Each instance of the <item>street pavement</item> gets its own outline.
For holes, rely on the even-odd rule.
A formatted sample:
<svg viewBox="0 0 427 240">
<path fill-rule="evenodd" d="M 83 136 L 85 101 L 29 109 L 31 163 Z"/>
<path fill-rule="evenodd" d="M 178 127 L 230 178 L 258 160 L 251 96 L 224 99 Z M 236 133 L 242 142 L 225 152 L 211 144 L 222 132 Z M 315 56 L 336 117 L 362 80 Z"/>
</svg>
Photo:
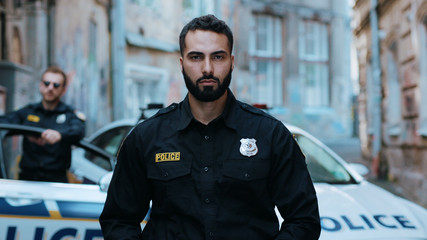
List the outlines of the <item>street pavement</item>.
<svg viewBox="0 0 427 240">
<path fill-rule="evenodd" d="M 352 163 L 360 163 L 366 166 L 370 170 L 370 174 L 364 177 L 366 177 L 368 181 L 389 191 L 396 195 L 400 196 L 405 198 L 402 188 L 395 184 L 391 182 L 384 179 L 379 179 L 373 176 L 371 169 L 371 165 L 369 161 L 363 158 L 361 150 L 360 142 L 358 138 L 340 138 L 338 139 L 331 139 L 323 141 L 327 146 L 333 150 L 346 161 Z"/>
</svg>

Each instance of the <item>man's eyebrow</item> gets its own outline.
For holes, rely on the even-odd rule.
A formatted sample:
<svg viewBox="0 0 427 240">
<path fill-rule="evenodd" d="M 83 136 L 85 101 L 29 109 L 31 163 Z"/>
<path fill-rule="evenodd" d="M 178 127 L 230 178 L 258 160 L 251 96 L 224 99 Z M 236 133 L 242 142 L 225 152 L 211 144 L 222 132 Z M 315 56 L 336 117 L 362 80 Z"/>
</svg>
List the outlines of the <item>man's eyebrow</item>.
<svg viewBox="0 0 427 240">
<path fill-rule="evenodd" d="M 223 50 L 220 50 L 210 53 L 210 55 L 225 54 L 227 54 L 227 51 Z M 202 52 L 196 51 L 190 51 L 192 52 L 188 52 L 187 55 L 206 55 Z"/>
<path fill-rule="evenodd" d="M 227 51 L 223 50 L 218 50 L 220 51 L 216 51 L 212 53 L 211 54 L 211 55 L 224 54 L 228 54 Z"/>
<path fill-rule="evenodd" d="M 204 55 L 204 53 L 196 51 L 190 51 L 192 52 L 188 52 L 187 55 Z"/>
</svg>

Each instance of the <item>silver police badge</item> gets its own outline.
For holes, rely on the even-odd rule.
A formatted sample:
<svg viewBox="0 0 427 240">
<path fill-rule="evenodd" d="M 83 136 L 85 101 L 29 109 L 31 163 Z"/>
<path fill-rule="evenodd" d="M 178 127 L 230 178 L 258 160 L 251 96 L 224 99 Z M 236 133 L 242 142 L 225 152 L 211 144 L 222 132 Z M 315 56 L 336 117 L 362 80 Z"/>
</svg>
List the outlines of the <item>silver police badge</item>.
<svg viewBox="0 0 427 240">
<path fill-rule="evenodd" d="M 56 123 L 61 124 L 63 124 L 66 120 L 66 115 L 64 114 L 60 114 L 62 115 L 58 115 L 56 121 Z"/>
<path fill-rule="evenodd" d="M 240 149 L 240 153 L 244 156 L 250 157 L 256 155 L 258 151 L 257 145 L 256 144 L 256 140 L 252 138 L 251 139 L 245 138 L 244 138 L 240 140 L 241 144 Z"/>
</svg>

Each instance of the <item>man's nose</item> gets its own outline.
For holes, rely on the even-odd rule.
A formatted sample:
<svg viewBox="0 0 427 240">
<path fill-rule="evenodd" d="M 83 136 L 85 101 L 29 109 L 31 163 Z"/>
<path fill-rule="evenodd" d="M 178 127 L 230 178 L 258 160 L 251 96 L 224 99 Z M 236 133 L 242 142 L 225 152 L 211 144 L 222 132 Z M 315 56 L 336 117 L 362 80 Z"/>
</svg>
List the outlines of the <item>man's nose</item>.
<svg viewBox="0 0 427 240">
<path fill-rule="evenodd" d="M 211 59 L 207 58 L 204 61 L 203 67 L 202 71 L 204 75 L 212 75 L 213 73 L 213 65 Z"/>
</svg>

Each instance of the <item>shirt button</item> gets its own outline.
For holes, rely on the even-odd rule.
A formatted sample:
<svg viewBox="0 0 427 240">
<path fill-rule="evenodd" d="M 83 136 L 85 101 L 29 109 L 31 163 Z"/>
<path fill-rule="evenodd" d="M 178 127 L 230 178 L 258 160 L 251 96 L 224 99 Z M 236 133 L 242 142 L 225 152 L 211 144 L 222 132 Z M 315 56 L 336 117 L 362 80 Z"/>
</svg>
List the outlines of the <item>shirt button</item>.
<svg viewBox="0 0 427 240">
<path fill-rule="evenodd" d="M 206 172 L 208 172 L 209 171 L 209 167 L 205 167 L 202 169 Z"/>
<path fill-rule="evenodd" d="M 164 177 L 168 177 L 168 172 L 164 172 L 163 175 Z"/>
<path fill-rule="evenodd" d="M 206 135 L 205 137 L 204 135 L 205 140 L 209 140 L 210 138 L 210 137 Z"/>
<path fill-rule="evenodd" d="M 208 198 L 206 198 L 205 201 L 206 204 L 209 204 L 210 203 L 210 199 Z"/>
<path fill-rule="evenodd" d="M 245 173 L 245 178 L 249 179 L 251 177 L 249 173 Z"/>
<path fill-rule="evenodd" d="M 214 235 L 214 233 L 213 232 L 209 232 L 209 237 L 213 237 Z"/>
</svg>

